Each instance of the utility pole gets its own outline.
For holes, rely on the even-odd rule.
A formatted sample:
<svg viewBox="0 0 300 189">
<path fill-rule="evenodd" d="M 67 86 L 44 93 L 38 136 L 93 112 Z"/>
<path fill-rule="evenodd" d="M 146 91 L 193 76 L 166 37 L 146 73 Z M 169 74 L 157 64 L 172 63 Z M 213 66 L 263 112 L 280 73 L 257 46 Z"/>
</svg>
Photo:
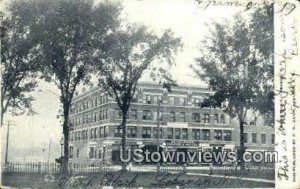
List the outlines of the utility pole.
<svg viewBox="0 0 300 189">
<path fill-rule="evenodd" d="M 50 161 L 51 147 L 51 137 L 49 140 L 48 154 L 48 164 Z"/>
<path fill-rule="evenodd" d="M 157 151 L 159 154 L 160 150 L 159 152 L 160 146 L 160 112 L 161 100 L 158 100 L 157 116 Z M 160 171 L 160 161 L 158 161 L 157 166 L 157 175 Z"/>
<path fill-rule="evenodd" d="M 9 142 L 9 136 L 10 126 L 13 124 L 9 122 L 11 121 L 8 121 L 7 124 L 7 129 L 6 144 L 5 159 L 5 165 L 7 165 L 8 161 L 8 156 Z"/>
<path fill-rule="evenodd" d="M 6 145 L 5 160 L 5 165 L 7 165 L 8 161 L 8 153 L 9 139 L 9 130 L 10 124 L 8 120 L 7 126 L 7 130 L 6 141 Z"/>
</svg>

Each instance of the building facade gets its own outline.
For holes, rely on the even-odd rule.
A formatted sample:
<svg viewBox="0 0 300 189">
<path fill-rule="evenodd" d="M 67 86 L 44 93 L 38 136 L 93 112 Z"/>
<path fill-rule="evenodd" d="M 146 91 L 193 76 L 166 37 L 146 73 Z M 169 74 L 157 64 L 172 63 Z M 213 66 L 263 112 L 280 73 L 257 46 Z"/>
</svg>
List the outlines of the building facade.
<svg viewBox="0 0 300 189">
<path fill-rule="evenodd" d="M 238 136 L 236 132 L 236 124 L 221 109 L 205 108 L 200 108 L 201 101 L 211 93 L 209 89 L 189 86 L 177 86 L 172 88 L 172 92 L 166 93 L 160 85 L 148 83 L 139 83 L 134 97 L 131 104 L 127 122 L 127 131 L 126 146 L 131 149 L 153 147 L 157 146 L 158 128 L 159 121 L 159 144 L 162 149 L 167 150 L 183 151 L 212 150 L 234 150 L 238 143 Z M 98 163 L 113 164 L 119 162 L 121 144 L 122 128 L 120 127 L 121 119 L 121 112 L 113 98 L 99 88 L 94 88 L 74 98 L 70 112 L 70 121 L 71 125 L 69 142 L 70 146 L 70 161 L 76 163 L 85 163 L 89 164 Z M 265 140 L 269 140 L 267 136 Z"/>
</svg>

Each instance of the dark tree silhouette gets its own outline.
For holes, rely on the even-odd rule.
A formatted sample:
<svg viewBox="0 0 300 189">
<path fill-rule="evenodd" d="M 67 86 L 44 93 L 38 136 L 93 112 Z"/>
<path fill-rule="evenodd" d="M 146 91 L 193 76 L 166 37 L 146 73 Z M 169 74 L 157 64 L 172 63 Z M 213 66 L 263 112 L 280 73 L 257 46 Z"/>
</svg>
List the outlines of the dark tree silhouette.
<svg viewBox="0 0 300 189">
<path fill-rule="evenodd" d="M 205 80 L 209 86 L 215 93 L 204 101 L 202 106 L 217 107 L 225 107 L 225 111 L 233 117 L 237 117 L 239 123 L 240 135 L 240 140 L 239 151 L 242 169 L 244 169 L 244 163 L 241 158 L 241 154 L 245 152 L 244 141 L 244 126 L 248 111 L 256 111 L 273 116 L 274 106 L 273 75 L 273 6 L 259 8 L 252 13 L 250 21 L 242 18 L 237 14 L 231 26 L 230 21 L 222 23 L 214 23 L 210 35 L 203 42 L 204 48 L 201 49 L 202 53 L 197 60 L 197 64 L 191 67 L 200 78 Z"/>
<path fill-rule="evenodd" d="M 152 67 L 151 77 L 158 77 L 163 87 L 169 89 L 174 82 L 166 70 L 161 67 L 158 63 L 162 62 L 168 62 L 169 64 L 173 64 L 173 57 L 177 52 L 178 48 L 182 45 L 179 38 L 175 38 L 170 30 L 165 31 L 161 36 L 155 35 L 148 31 L 146 27 L 140 26 L 129 27 L 126 29 L 113 33 L 106 38 L 105 42 L 99 48 L 98 54 L 95 55 L 94 60 L 98 69 L 98 77 L 100 86 L 107 90 L 115 99 L 122 113 L 122 120 L 120 126 L 122 129 L 122 151 L 125 152 L 126 148 L 126 126 L 127 116 L 132 98 L 135 93 L 137 84 L 142 75 Z M 122 170 L 126 172 L 126 165 L 125 162 L 122 166 Z"/>
<path fill-rule="evenodd" d="M 37 69 L 37 64 L 33 60 L 34 53 L 33 46 L 34 46 L 33 39 L 29 37 L 28 28 L 29 23 L 27 20 L 32 16 L 28 13 L 27 15 L 22 15 L 18 6 L 10 6 L 9 8 L 10 14 L 5 16 L 4 21 L 1 20 L 1 125 L 2 125 L 5 113 L 9 111 L 14 115 L 20 115 L 26 113 L 34 113 L 31 103 L 33 99 L 29 94 L 36 87 L 37 83 L 33 78 L 36 77 Z"/>
<path fill-rule="evenodd" d="M 14 6 L 18 6 L 24 18 L 26 15 L 26 11 L 29 7 L 32 18 L 26 19 L 31 23 L 28 30 L 35 44 L 34 50 L 36 55 L 35 61 L 40 63 L 41 77 L 47 81 L 55 84 L 58 88 L 60 92 L 60 101 L 62 106 L 64 146 L 63 169 L 63 173 L 68 173 L 69 143 L 69 132 L 70 128 L 69 119 L 69 109 L 76 89 L 80 83 L 86 83 L 89 81 L 90 65 L 90 58 L 93 53 L 93 40 L 100 40 L 105 38 L 105 36 L 114 31 L 119 24 L 119 15 L 121 8 L 118 4 L 113 4 L 106 1 L 96 4 L 91 0 L 35 0 L 31 1 L 16 1 Z"/>
</svg>

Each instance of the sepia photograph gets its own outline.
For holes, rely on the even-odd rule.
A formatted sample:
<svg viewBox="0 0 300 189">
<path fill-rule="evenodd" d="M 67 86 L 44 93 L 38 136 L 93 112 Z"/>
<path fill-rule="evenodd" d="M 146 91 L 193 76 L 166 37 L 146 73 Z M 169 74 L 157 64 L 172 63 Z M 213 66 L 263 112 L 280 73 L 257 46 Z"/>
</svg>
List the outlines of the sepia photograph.
<svg viewBox="0 0 300 189">
<path fill-rule="evenodd" d="M 1 56 L 1 188 L 185 188 L 297 188 L 299 181 L 296 141 L 300 104 L 296 102 L 299 97 L 299 72 L 295 71 L 299 63 L 297 44 L 297 19 L 291 19 L 299 6 L 299 2 L 250 1 L 170 0 L 0 0 Z M 285 187 L 277 183 L 284 181 L 295 184 Z M 276 45 L 280 38 L 285 45 Z M 283 47 L 288 49 L 279 53 Z"/>
</svg>

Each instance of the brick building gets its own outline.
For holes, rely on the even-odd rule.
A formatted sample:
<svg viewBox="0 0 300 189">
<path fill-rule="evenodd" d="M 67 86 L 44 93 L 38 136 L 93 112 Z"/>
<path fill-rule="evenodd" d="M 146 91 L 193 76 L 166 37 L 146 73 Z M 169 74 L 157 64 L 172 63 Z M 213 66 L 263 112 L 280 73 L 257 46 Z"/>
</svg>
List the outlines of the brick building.
<svg viewBox="0 0 300 189">
<path fill-rule="evenodd" d="M 148 83 L 139 83 L 137 90 L 130 107 L 127 124 L 127 135 L 126 146 L 132 148 L 137 148 L 152 147 L 157 145 L 158 125 L 158 119 L 160 124 L 160 132 L 159 141 L 161 148 L 169 150 L 197 150 L 200 148 L 203 150 L 215 149 L 222 150 L 234 150 L 238 142 L 238 136 L 236 132 L 236 125 L 221 109 L 201 108 L 199 106 L 200 102 L 211 92 L 205 88 L 194 87 L 190 86 L 177 86 L 172 88 L 172 92 L 166 93 L 159 85 Z M 76 163 L 105 163 L 110 164 L 118 161 L 121 144 L 121 140 L 122 128 L 120 128 L 121 116 L 121 112 L 113 98 L 109 97 L 107 93 L 99 88 L 94 88 L 74 98 L 72 105 L 70 116 L 71 129 L 70 134 L 70 161 Z"/>
</svg>

